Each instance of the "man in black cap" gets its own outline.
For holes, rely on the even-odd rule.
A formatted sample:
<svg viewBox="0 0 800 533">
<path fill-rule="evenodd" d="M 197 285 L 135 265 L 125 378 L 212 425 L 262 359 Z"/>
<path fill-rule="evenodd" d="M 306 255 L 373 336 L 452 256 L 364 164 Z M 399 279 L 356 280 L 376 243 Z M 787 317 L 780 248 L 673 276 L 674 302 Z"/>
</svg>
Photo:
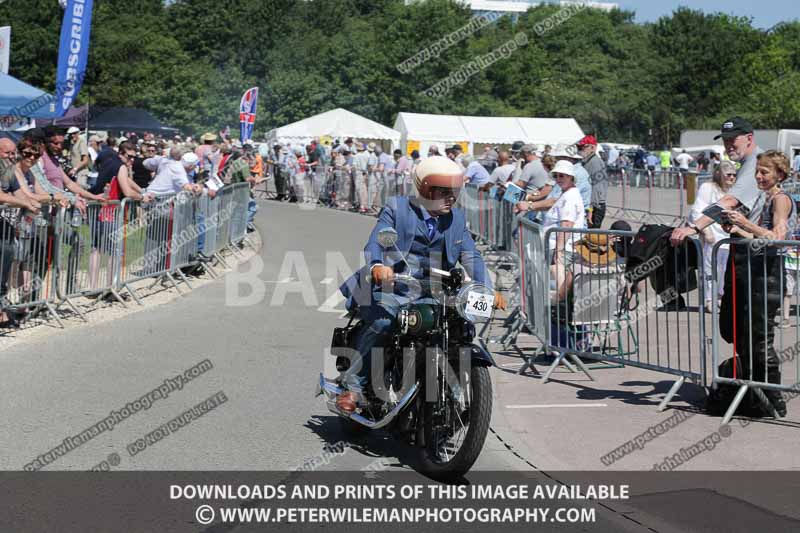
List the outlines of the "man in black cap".
<svg viewBox="0 0 800 533">
<path fill-rule="evenodd" d="M 749 220 L 757 220 L 760 215 L 761 206 L 756 203 L 760 193 L 755 180 L 757 156 L 763 152 L 757 145 L 754 139 L 752 125 L 744 118 L 736 116 L 725 122 L 722 126 L 721 132 L 714 140 L 722 139 L 725 147 L 725 152 L 732 161 L 740 163 L 741 166 L 737 173 L 737 180 L 735 184 L 727 194 L 716 203 L 721 207 L 730 210 L 742 207 L 747 211 Z M 706 216 L 701 216 L 694 224 L 674 230 L 671 238 L 673 245 L 677 246 L 687 237 L 701 233 L 715 221 Z"/>
<path fill-rule="evenodd" d="M 724 292 L 719 314 L 719 332 L 724 340 L 735 344 L 740 378 L 758 382 L 781 383 L 780 362 L 772 345 L 774 334 L 773 328 L 766 326 L 767 321 L 773 320 L 778 305 L 773 301 L 782 296 L 771 293 L 769 287 L 776 284 L 781 274 L 781 261 L 768 260 L 768 256 L 753 247 L 731 244 L 725 275 Z M 760 194 L 755 178 L 757 158 L 763 151 L 757 145 L 753 137 L 753 126 L 746 120 L 738 116 L 730 119 L 722 125 L 721 132 L 715 139 L 723 139 L 726 153 L 731 160 L 741 164 L 735 185 L 715 204 L 727 210 L 743 210 L 750 221 L 759 223 L 764 205 L 764 195 Z M 701 233 L 715 221 L 705 215 L 687 227 L 674 230 L 671 238 L 673 245 L 678 245 L 689 236 Z M 780 392 L 773 390 L 763 390 L 764 394 L 780 417 L 786 415 L 786 404 Z M 708 396 L 706 408 L 712 414 L 724 413 L 728 407 L 727 400 L 716 394 Z M 760 297 L 752 297 L 751 288 L 755 290 Z"/>
<path fill-rule="evenodd" d="M 524 141 L 515 141 L 510 148 L 511 162 L 515 167 L 512 173 L 512 175 L 515 181 L 519 180 L 521 176 L 522 170 L 526 163 L 524 153 L 523 155 L 522 150 L 525 145 Z"/>
<path fill-rule="evenodd" d="M 454 144 L 450 149 L 452 155 L 451 159 L 457 163 L 462 164 L 463 154 L 462 147 L 458 144 Z"/>
</svg>

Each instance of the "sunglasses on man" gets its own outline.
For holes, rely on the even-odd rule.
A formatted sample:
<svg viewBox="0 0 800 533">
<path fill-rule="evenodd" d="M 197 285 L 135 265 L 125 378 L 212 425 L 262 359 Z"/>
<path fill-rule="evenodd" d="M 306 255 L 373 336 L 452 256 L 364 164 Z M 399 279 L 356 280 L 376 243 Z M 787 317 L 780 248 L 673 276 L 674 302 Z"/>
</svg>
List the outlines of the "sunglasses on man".
<svg viewBox="0 0 800 533">
<path fill-rule="evenodd" d="M 431 187 L 431 194 L 440 197 L 444 198 L 453 197 L 458 197 L 460 190 L 460 188 L 433 187 Z"/>
</svg>

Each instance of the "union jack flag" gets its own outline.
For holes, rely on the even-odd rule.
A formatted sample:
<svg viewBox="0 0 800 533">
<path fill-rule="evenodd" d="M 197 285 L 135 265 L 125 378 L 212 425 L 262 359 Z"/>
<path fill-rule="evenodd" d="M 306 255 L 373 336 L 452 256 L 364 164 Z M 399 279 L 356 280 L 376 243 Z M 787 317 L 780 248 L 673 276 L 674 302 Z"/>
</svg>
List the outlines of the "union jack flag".
<svg viewBox="0 0 800 533">
<path fill-rule="evenodd" d="M 241 142 L 244 142 L 252 137 L 253 129 L 256 116 L 256 112 L 258 92 L 258 87 L 254 87 L 249 89 L 243 94 L 240 105 L 240 127 L 241 125 L 240 138 Z"/>
</svg>

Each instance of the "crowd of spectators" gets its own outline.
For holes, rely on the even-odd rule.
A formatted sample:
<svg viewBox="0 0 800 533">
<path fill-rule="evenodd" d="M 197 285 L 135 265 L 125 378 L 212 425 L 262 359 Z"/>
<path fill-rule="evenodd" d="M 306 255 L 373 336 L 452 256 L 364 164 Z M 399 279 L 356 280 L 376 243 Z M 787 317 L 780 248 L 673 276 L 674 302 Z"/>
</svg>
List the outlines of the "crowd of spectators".
<svg viewBox="0 0 800 533">
<path fill-rule="evenodd" d="M 261 157 L 252 142 L 243 144 L 223 138 L 219 143 L 215 134 L 204 134 L 198 146 L 189 138 L 164 139 L 148 132 L 140 136 L 134 133 L 119 137 L 96 134 L 87 137 L 76 127 L 67 129 L 51 126 L 26 130 L 17 143 L 8 138 L 0 138 L 0 328 L 16 326 L 31 310 L 18 302 L 37 302 L 46 270 L 52 262 L 52 242 L 57 208 L 69 209 L 78 218 L 69 222 L 79 226 L 81 219 L 88 222 L 91 235 L 91 251 L 88 261 L 89 288 L 102 286 L 105 281 L 99 279 L 101 255 L 108 255 L 110 264 L 116 249 L 110 242 L 116 201 L 128 199 L 146 204 L 179 192 L 212 198 L 227 183 L 247 183 L 253 188 L 264 179 Z M 68 261 L 70 284 L 74 281 L 76 254 L 73 246 Z M 247 230 L 252 232 L 256 205 L 251 193 Z M 15 305 L 6 299 L 11 289 L 15 290 Z M 46 233 L 40 233 L 37 228 L 46 228 Z"/>
<path fill-rule="evenodd" d="M 421 161 L 417 151 L 406 157 L 399 148 L 391 154 L 375 142 L 360 142 L 350 138 L 327 145 L 314 138 L 308 145 L 297 145 L 278 143 L 271 146 L 265 143 L 258 148 L 274 174 L 277 200 L 325 205 L 335 208 L 376 214 L 388 197 L 412 194 L 410 175 L 413 168 Z"/>
</svg>

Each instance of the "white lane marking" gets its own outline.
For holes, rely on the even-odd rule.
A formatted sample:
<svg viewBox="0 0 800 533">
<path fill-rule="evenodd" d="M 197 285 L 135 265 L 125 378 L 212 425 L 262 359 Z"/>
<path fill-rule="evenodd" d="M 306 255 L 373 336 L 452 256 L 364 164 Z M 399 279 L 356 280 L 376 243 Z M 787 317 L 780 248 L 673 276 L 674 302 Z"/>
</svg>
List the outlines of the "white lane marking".
<svg viewBox="0 0 800 533">
<path fill-rule="evenodd" d="M 508 409 L 531 409 L 554 408 L 589 408 L 608 407 L 608 404 L 531 404 L 529 405 L 506 405 L 505 407 Z"/>
<path fill-rule="evenodd" d="M 319 312 L 334 313 L 342 313 L 343 308 L 339 305 L 345 302 L 344 296 L 337 290 L 332 293 L 324 303 L 317 309 Z"/>
<path fill-rule="evenodd" d="M 319 283 L 322 285 L 328 285 L 334 282 L 333 278 L 331 278 L 327 277 L 329 278 L 325 278 Z"/>
</svg>

